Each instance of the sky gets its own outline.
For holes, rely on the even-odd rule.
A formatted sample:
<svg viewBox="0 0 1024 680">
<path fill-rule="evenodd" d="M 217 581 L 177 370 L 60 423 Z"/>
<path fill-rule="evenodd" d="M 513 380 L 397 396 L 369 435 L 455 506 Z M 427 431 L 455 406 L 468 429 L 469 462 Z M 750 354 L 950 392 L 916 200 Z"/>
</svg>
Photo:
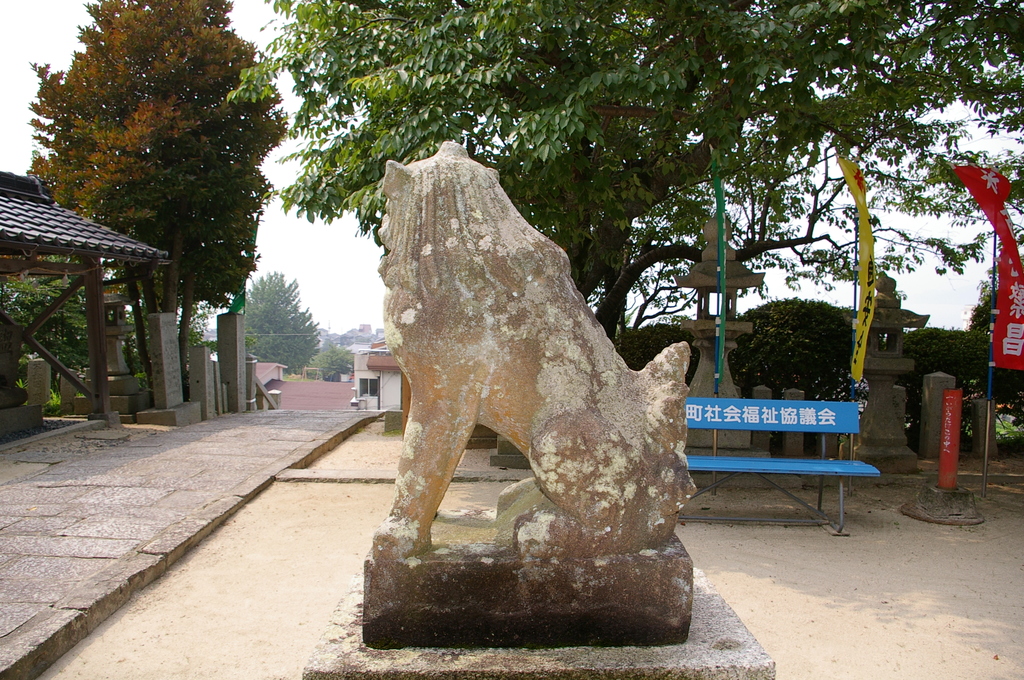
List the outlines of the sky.
<svg viewBox="0 0 1024 680">
<path fill-rule="evenodd" d="M 257 238 L 258 266 L 256 276 L 277 271 L 298 282 L 302 304 L 321 327 L 340 334 L 363 323 L 382 328 L 382 303 L 384 288 L 376 271 L 382 251 L 369 238 L 357 236 L 356 220 L 351 215 L 328 225 L 285 213 L 277 200 L 267 207 Z M 30 63 L 49 64 L 56 70 L 66 68 L 79 47 L 78 28 L 90 22 L 83 0 L 34 0 L 29 3 L 6 3 L 0 29 L 0 79 L 3 95 L 0 100 L 0 170 L 22 174 L 27 173 L 35 144 L 32 138 L 30 103 L 34 100 L 39 85 Z M 986 275 L 986 264 L 971 264 L 963 275 L 936 276 L 933 262 L 927 262 L 915 273 L 895 274 L 899 290 L 907 296 L 903 307 L 932 316 L 928 326 L 962 328 L 964 310 L 977 302 L 979 285 Z M 275 14 L 263 0 L 235 0 L 231 20 L 237 34 L 261 47 L 272 39 Z M 766 295 L 771 299 L 794 297 L 825 300 L 844 307 L 852 305 L 853 291 L 846 287 L 831 292 L 806 284 L 799 290 L 787 289 L 782 275 L 768 272 Z M 262 170 L 276 187 L 288 186 L 297 175 L 297 166 L 279 161 L 289 150 L 286 146 L 271 153 Z M 940 223 L 923 221 L 913 226 L 931 235 L 967 240 Z M 739 301 L 740 311 L 762 303 L 760 296 L 750 294 Z M 289 101 L 287 84 L 281 85 L 286 110 L 294 110 L 294 99 Z"/>
</svg>

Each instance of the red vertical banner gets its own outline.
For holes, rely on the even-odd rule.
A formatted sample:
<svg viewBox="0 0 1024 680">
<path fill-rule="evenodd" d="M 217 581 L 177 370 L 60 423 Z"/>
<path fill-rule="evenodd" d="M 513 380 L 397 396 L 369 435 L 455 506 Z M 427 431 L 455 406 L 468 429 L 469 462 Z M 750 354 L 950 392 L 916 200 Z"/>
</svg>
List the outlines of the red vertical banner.
<svg viewBox="0 0 1024 680">
<path fill-rule="evenodd" d="M 998 289 L 995 296 L 997 314 L 993 336 L 993 354 L 995 367 L 1024 370 L 1024 274 L 1016 241 L 1004 205 L 1011 189 L 1008 180 L 996 171 L 972 166 L 958 166 L 953 169 L 968 189 L 993 225 L 999 242 L 999 254 L 997 263 L 998 279 Z"/>
<path fill-rule="evenodd" d="M 942 489 L 953 490 L 957 489 L 957 475 L 959 456 L 962 407 L 962 389 L 944 389 L 942 400 L 941 443 L 939 458 L 938 487 Z"/>
</svg>

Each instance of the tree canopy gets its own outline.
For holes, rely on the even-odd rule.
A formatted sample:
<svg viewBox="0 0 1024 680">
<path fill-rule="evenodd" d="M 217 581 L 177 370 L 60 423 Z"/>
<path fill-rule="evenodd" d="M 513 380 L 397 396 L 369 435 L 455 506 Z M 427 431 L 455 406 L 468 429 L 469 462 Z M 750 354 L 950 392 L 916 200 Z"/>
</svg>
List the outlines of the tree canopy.
<svg viewBox="0 0 1024 680">
<path fill-rule="evenodd" d="M 168 251 L 172 262 L 143 283 L 142 301 L 149 312 L 182 312 L 179 338 L 184 350 L 194 305 L 203 301 L 223 308 L 255 269 L 255 233 L 270 186 L 258 167 L 286 130 L 275 91 L 259 101 L 226 101 L 226 95 L 238 86 L 242 70 L 255 64 L 255 48 L 229 29 L 228 0 L 103 0 L 87 6 L 93 23 L 80 30 L 82 47 L 65 73 L 43 65 L 35 66 L 41 85 L 34 105 L 36 138 L 45 151 L 33 161 L 32 171 L 48 182 L 57 201 L 115 230 Z"/>
<path fill-rule="evenodd" d="M 319 345 L 318 327 L 308 309 L 302 309 L 297 280 L 287 282 L 281 272 L 272 272 L 253 281 L 246 295 L 245 316 L 246 334 L 255 337 L 255 343 L 251 350 L 261 361 L 274 362 L 286 365 L 295 373 L 309 364 Z"/>
<path fill-rule="evenodd" d="M 314 219 L 355 211 L 364 233 L 378 228 L 385 203 L 379 187 L 387 159 L 410 162 L 431 155 L 445 139 L 461 140 L 476 159 L 499 170 L 503 186 L 525 218 L 567 250 L 576 283 L 609 333 L 623 324 L 630 293 L 663 298 L 670 311 L 678 306 L 678 291 L 658 286 L 679 267 L 700 260 L 701 227 L 713 210 L 712 160 L 725 183 L 738 259 L 755 266 L 784 268 L 792 277 L 848 277 L 853 256 L 852 217 L 834 159 L 841 152 L 862 164 L 877 204 L 910 216 L 975 215 L 947 166 L 962 137 L 977 126 L 998 134 L 1018 134 L 1022 124 L 1022 11 L 1017 0 L 926 2 L 906 0 L 667 0 L 530 0 L 352 0 L 276 0 L 287 22 L 269 60 L 246 72 L 240 94 L 257 98 L 270 92 L 277 73 L 289 72 L 301 101 L 292 133 L 304 142 L 302 176 L 283 192 L 285 204 Z M 968 231 L 960 243 L 918 236 L 913 229 L 888 225 L 877 231 L 883 245 L 879 266 L 896 270 L 921 263 L 929 251 L 954 270 L 980 253 L 980 241 Z M 1013 181 L 1020 159 L 1008 155 L 999 159 Z"/>
<path fill-rule="evenodd" d="M 353 354 L 349 350 L 333 345 L 328 345 L 313 358 L 311 365 L 323 370 L 325 380 L 338 381 L 344 376 L 351 374 L 353 367 Z"/>
</svg>

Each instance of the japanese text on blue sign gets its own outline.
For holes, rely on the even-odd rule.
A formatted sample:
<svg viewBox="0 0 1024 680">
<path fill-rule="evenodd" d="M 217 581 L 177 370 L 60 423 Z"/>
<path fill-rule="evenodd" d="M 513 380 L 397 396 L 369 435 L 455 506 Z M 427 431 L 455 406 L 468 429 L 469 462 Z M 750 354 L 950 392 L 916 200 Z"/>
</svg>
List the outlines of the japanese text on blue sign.
<svg viewBox="0 0 1024 680">
<path fill-rule="evenodd" d="M 704 398 L 688 398 L 686 405 L 687 427 L 696 429 L 814 432 L 825 433 L 859 433 L 859 419 L 858 404 L 854 402 L 841 402 Z"/>
</svg>

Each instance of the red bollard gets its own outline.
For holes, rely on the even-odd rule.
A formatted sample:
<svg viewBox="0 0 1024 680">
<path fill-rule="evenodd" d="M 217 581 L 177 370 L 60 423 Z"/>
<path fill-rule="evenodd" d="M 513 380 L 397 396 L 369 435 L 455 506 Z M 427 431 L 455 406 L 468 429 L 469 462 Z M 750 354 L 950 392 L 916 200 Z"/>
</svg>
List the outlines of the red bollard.
<svg viewBox="0 0 1024 680">
<path fill-rule="evenodd" d="M 941 444 L 939 457 L 938 488 L 948 490 L 957 490 L 957 476 L 959 457 L 961 416 L 962 406 L 962 389 L 957 389 L 943 389 Z"/>
</svg>

